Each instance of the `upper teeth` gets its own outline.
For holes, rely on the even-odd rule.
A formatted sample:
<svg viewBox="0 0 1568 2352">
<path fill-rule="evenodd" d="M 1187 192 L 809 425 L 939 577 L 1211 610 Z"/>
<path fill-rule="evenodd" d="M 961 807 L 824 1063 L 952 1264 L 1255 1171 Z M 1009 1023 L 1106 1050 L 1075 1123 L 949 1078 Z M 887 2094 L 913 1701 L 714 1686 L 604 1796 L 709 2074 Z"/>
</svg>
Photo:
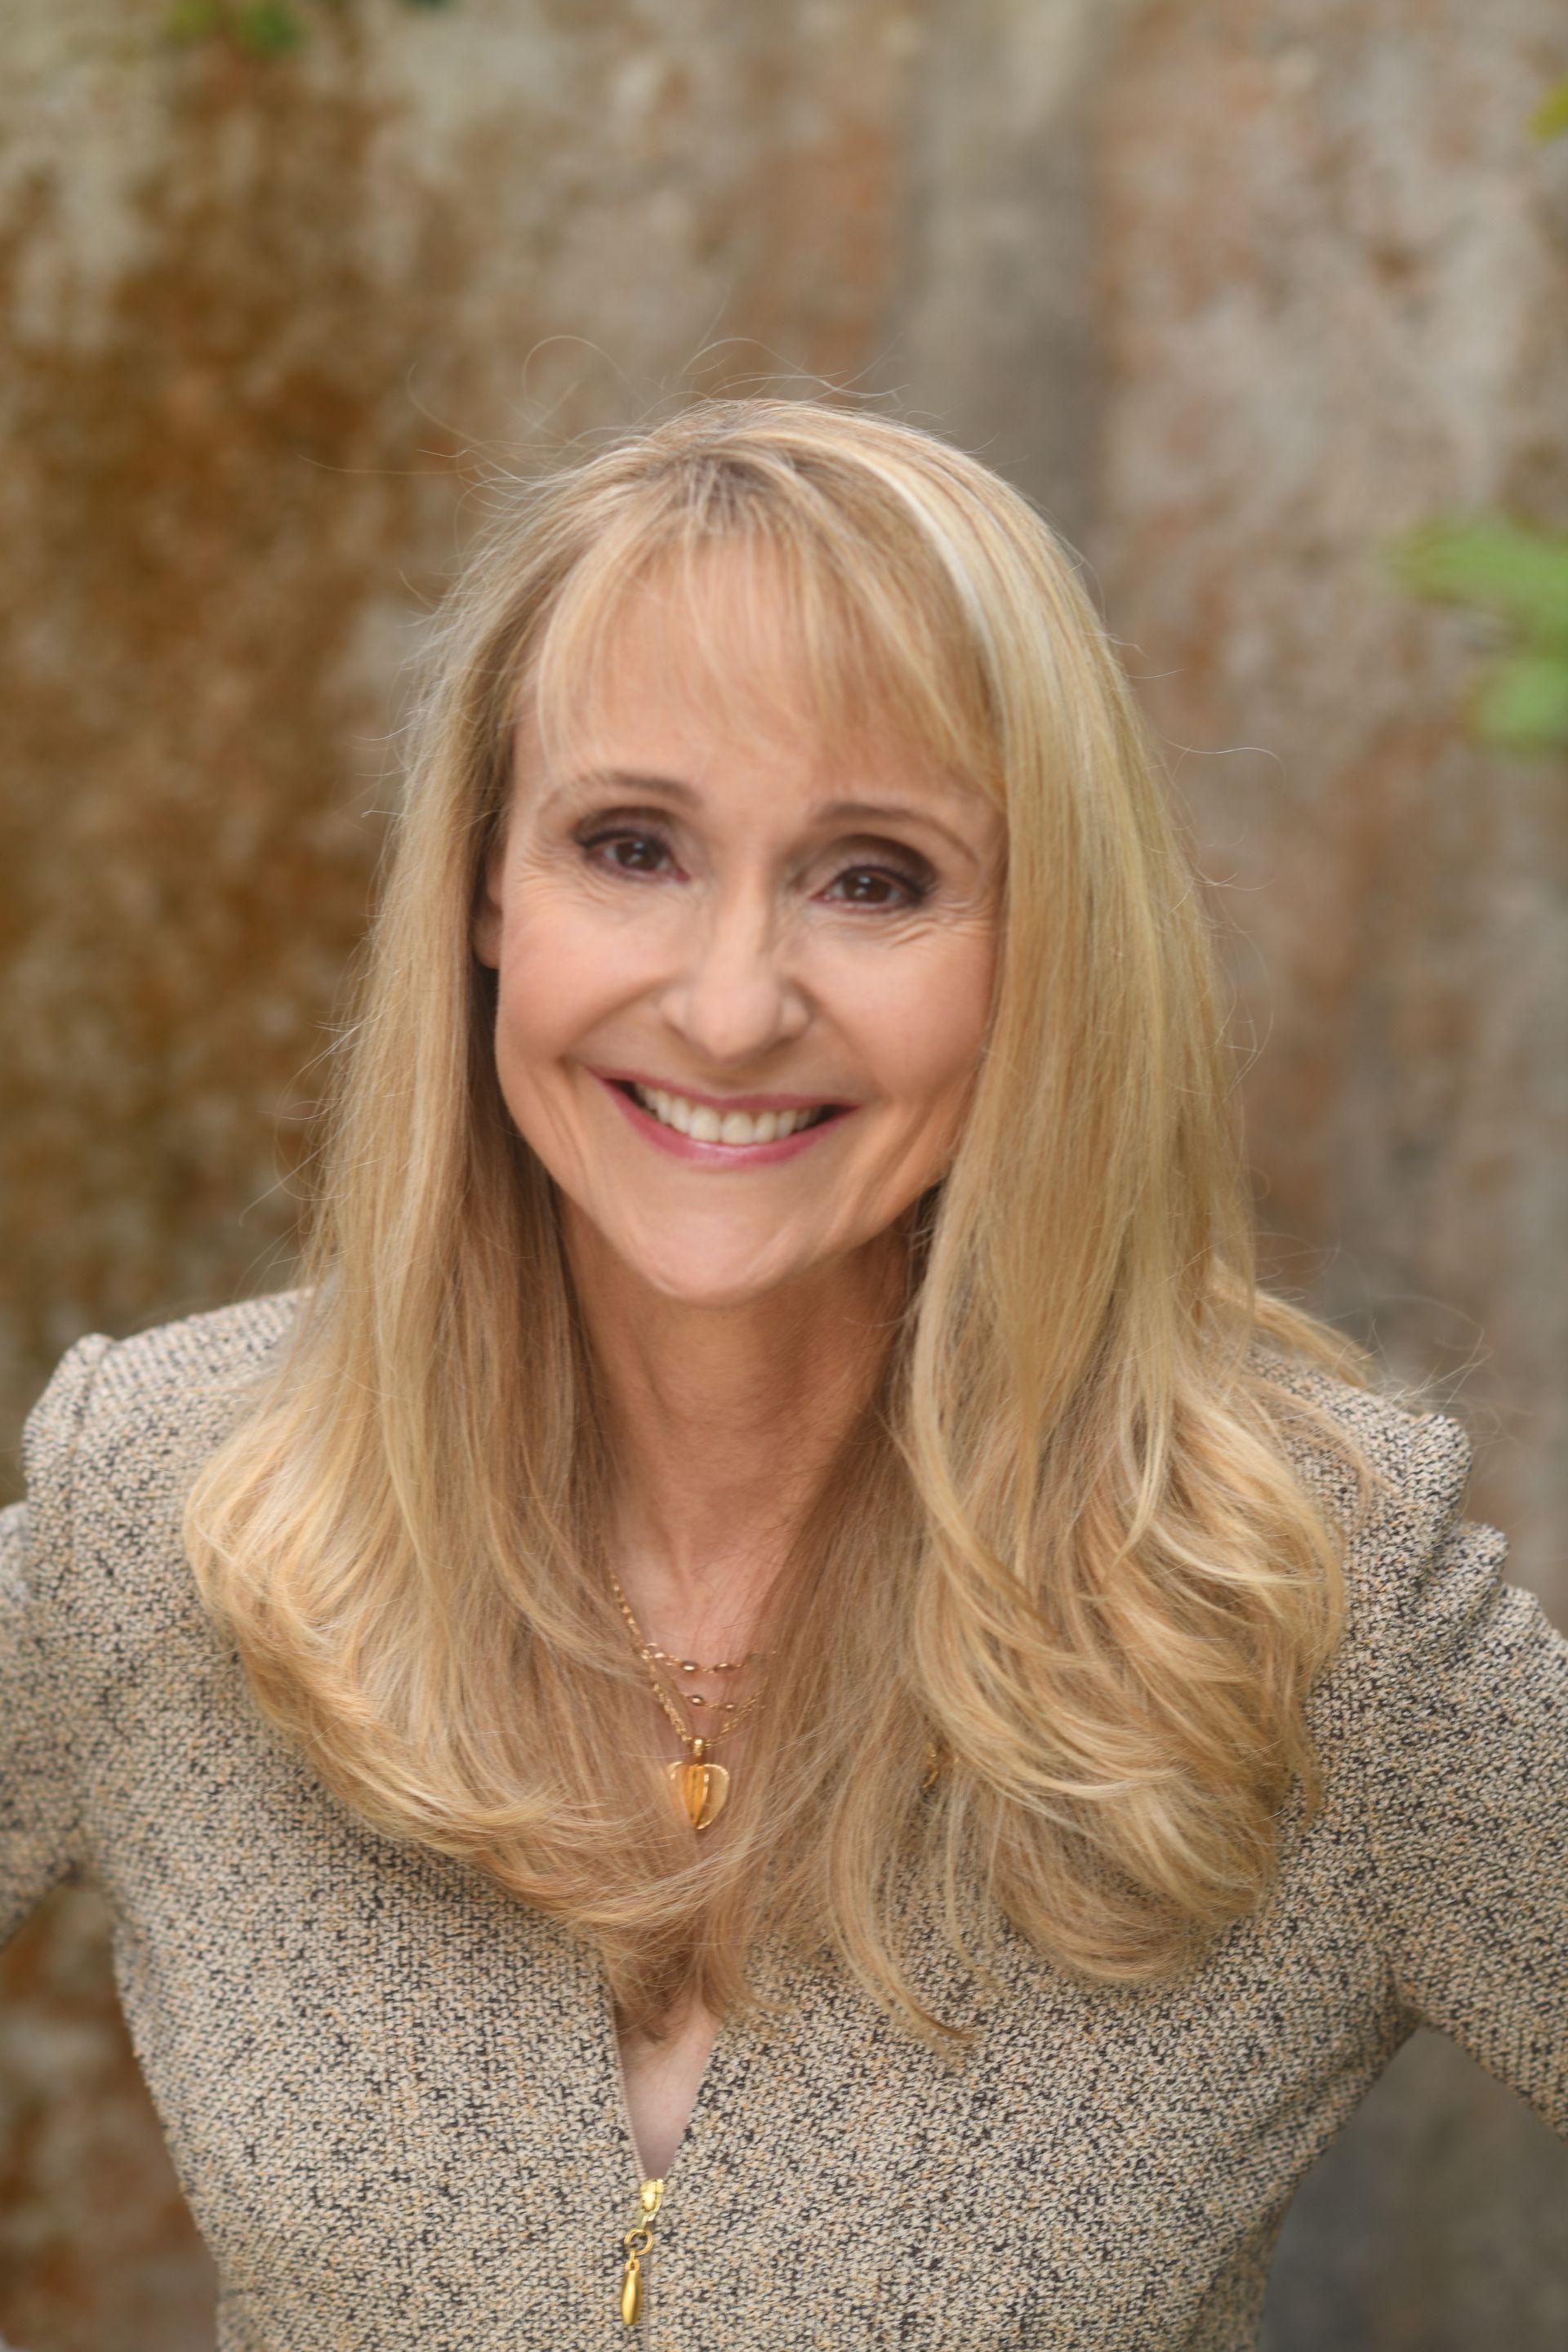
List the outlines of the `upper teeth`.
<svg viewBox="0 0 1568 2352">
<path fill-rule="evenodd" d="M 782 1139 L 822 1115 L 826 1107 L 752 1114 L 737 1110 L 721 1113 L 710 1105 L 697 1104 L 681 1096 L 633 1082 L 633 1091 L 639 1103 L 663 1123 L 699 1141 L 733 1145 L 752 1145 Z"/>
</svg>

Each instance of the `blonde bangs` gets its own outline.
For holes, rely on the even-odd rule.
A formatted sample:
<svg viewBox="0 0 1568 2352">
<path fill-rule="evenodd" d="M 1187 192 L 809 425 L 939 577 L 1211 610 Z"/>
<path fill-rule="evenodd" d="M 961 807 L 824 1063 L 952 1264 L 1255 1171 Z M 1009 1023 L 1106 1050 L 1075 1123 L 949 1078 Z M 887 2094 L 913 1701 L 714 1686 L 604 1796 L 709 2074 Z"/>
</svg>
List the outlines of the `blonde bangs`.
<svg viewBox="0 0 1568 2352">
<path fill-rule="evenodd" d="M 568 764 L 615 675 L 616 640 L 632 603 L 653 601 L 672 643 L 701 680 L 705 705 L 733 724 L 809 729 L 825 746 L 849 760 L 868 741 L 897 745 L 914 759 L 998 798 L 1003 788 L 995 696 L 985 656 L 958 587 L 912 513 L 890 493 L 867 499 L 851 528 L 816 487 L 782 466 L 738 484 L 721 477 L 696 499 L 682 494 L 684 486 L 656 483 L 626 504 L 574 568 L 542 630 L 519 696 L 552 765 Z"/>
</svg>

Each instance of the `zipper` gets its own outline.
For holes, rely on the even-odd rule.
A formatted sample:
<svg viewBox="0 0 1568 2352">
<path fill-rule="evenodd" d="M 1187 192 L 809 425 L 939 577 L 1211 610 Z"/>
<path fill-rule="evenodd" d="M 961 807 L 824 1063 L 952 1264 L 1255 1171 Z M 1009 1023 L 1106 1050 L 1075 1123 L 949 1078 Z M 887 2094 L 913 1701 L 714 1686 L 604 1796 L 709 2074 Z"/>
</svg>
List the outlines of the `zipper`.
<svg viewBox="0 0 1568 2352">
<path fill-rule="evenodd" d="M 638 2183 L 637 2217 L 622 2239 L 623 2263 L 618 2303 L 620 2319 L 628 2329 L 636 2329 L 635 2342 L 645 2347 L 650 2344 L 647 2288 L 642 2268 L 653 2244 L 652 2224 L 659 2210 L 666 2184 L 663 2179 L 647 2179 Z M 627 2140 L 636 2156 L 636 2139 L 623 2057 L 614 2010 L 605 1990 L 602 2003 L 612 2055 L 621 2116 Z"/>
<path fill-rule="evenodd" d="M 659 2211 L 665 2187 L 663 2179 L 648 2179 L 639 2184 L 637 2219 L 623 2236 L 624 2261 L 619 2299 L 620 2318 L 626 2326 L 637 2328 L 640 2341 L 647 2343 L 646 2294 L 642 2265 L 653 2248 L 653 2225 Z"/>
</svg>

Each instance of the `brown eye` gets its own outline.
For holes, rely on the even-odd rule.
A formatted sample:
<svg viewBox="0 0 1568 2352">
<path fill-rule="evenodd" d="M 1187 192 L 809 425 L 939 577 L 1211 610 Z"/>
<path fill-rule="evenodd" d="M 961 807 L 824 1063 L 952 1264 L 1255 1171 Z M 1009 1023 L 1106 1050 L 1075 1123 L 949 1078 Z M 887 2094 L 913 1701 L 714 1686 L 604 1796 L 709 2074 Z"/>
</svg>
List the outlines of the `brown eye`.
<svg viewBox="0 0 1568 2352">
<path fill-rule="evenodd" d="M 842 902 L 873 910 L 902 909 L 919 903 L 928 893 L 930 886 L 915 877 L 881 867 L 865 866 L 847 868 L 837 877 L 826 895 L 838 898 Z"/>
<path fill-rule="evenodd" d="M 581 843 L 584 853 L 593 863 L 622 873 L 639 875 L 658 872 L 668 856 L 668 845 L 656 835 L 623 830 L 593 835 Z"/>
</svg>

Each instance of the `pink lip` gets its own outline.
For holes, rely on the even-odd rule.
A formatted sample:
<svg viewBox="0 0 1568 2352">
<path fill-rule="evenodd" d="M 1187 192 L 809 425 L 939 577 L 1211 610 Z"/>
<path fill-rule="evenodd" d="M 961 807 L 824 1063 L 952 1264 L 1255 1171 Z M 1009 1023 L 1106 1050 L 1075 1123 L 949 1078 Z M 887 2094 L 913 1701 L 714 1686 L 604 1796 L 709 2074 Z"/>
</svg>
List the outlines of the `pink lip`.
<svg viewBox="0 0 1568 2352">
<path fill-rule="evenodd" d="M 808 1097 L 797 1094 L 736 1094 L 721 1097 L 710 1096 L 683 1083 L 677 1086 L 637 1070 L 595 1068 L 591 1074 L 615 1086 L 636 1084 L 654 1092 L 665 1091 L 721 1112 L 740 1111 L 754 1115 L 768 1111 L 816 1109 L 833 1098 L 820 1094 Z"/>
<path fill-rule="evenodd" d="M 702 1166 L 732 1170 L 771 1165 L 795 1157 L 851 1116 L 851 1108 L 780 1140 L 749 1145 L 727 1145 L 700 1142 L 665 1125 L 603 1074 L 595 1072 L 616 1105 L 642 1136 L 672 1157 Z M 771 1098 L 759 1102 L 762 1108 L 816 1108 L 811 1098 Z M 714 1108 L 751 1109 L 755 1098 L 731 1098 L 725 1104 L 714 1102 Z M 710 1097 L 688 1095 L 687 1100 L 711 1101 Z"/>
</svg>

